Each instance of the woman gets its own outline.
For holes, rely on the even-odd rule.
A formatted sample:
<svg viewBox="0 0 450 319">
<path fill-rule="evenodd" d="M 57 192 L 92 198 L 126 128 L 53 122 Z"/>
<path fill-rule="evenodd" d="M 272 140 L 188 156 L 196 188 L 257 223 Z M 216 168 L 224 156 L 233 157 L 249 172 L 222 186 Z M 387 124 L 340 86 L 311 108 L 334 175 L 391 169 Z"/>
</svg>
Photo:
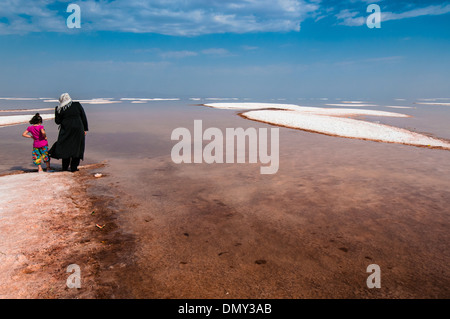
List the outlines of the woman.
<svg viewBox="0 0 450 319">
<path fill-rule="evenodd" d="M 60 125 L 58 139 L 51 148 L 49 152 L 50 157 L 57 159 L 62 159 L 62 171 L 68 171 L 70 166 L 70 171 L 73 172 L 77 171 L 80 160 L 84 160 L 85 140 L 85 136 L 88 129 L 88 122 L 83 108 L 79 102 L 73 102 L 68 93 L 63 93 L 59 100 L 59 104 L 55 109 L 55 120 L 56 124 Z"/>
</svg>

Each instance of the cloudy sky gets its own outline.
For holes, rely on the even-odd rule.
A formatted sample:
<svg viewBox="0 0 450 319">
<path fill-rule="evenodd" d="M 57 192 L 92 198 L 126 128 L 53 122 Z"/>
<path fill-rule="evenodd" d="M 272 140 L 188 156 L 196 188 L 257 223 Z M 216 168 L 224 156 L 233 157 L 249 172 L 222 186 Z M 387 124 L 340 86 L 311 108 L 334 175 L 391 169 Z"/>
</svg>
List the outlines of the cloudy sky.
<svg viewBox="0 0 450 319">
<path fill-rule="evenodd" d="M 358 0 L 162 0 L 145 1 L 131 0 L 100 1 L 1 0 L 0 8 L 0 96 L 58 96 L 63 90 L 80 97 L 160 96 L 165 97 L 200 96 L 267 98 L 325 97 L 404 98 L 450 97 L 450 1 Z M 371 29 L 366 26 L 368 5 L 376 3 L 381 7 L 381 29 Z M 81 11 L 81 29 L 68 29 L 66 22 L 71 13 L 66 8 L 72 3 L 78 5 Z"/>
</svg>

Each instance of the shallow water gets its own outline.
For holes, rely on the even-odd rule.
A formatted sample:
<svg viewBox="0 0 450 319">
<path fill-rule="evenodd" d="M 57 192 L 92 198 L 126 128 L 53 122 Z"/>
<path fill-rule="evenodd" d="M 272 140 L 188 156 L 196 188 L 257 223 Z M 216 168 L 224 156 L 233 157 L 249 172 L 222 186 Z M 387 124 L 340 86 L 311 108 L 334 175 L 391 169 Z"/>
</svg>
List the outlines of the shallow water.
<svg viewBox="0 0 450 319">
<path fill-rule="evenodd" d="M 268 125 L 241 119 L 234 111 L 212 109 L 194 105 L 205 101 L 180 100 L 140 104 L 84 105 L 89 118 L 90 131 L 87 137 L 86 163 L 108 160 L 107 177 L 101 180 L 105 187 L 120 192 L 125 214 L 118 216 L 123 230 L 135 236 L 136 271 L 126 278 L 134 297 L 175 298 L 255 298 L 350 297 L 364 298 L 403 297 L 450 297 L 450 209 L 449 151 L 333 137 L 280 127 L 280 165 L 276 175 L 260 175 L 260 164 L 173 164 L 169 153 L 176 142 L 169 139 L 176 127 L 186 127 L 192 131 L 194 119 L 203 119 L 203 128 L 216 127 L 223 130 L 227 127 L 272 127 Z M 413 118 L 400 119 L 378 118 L 367 119 L 431 134 L 437 137 L 450 139 L 450 106 L 415 105 L 407 101 L 384 101 L 380 106 L 367 108 L 410 114 Z M 31 144 L 20 136 L 26 125 L 0 128 L 2 149 L 0 165 L 0 172 L 33 168 L 30 161 Z M 365 283 L 367 265 L 379 264 L 382 271 L 382 289 L 368 289 Z M 295 103 L 307 106 L 321 106 L 339 101 L 308 100 L 258 101 L 254 102 Z M 45 103 L 0 101 L 1 109 L 5 108 L 4 104 L 41 107 Z M 51 142 L 57 137 L 57 126 L 47 121 L 45 125 Z M 407 105 L 415 109 L 389 109 L 381 105 Z"/>
<path fill-rule="evenodd" d="M 195 104 L 221 102 L 221 100 L 203 99 L 194 101 L 186 98 L 179 101 L 151 101 L 141 104 L 133 104 L 129 101 L 121 101 L 117 104 L 91 105 L 87 104 L 83 105 L 89 115 L 90 131 L 87 140 L 87 152 L 86 163 L 96 162 L 99 158 L 106 159 L 112 157 L 134 157 L 170 154 L 170 150 L 174 143 L 170 139 L 171 131 L 178 127 L 186 127 L 192 129 L 194 119 L 202 119 L 204 128 L 211 127 L 225 127 L 237 120 L 233 118 L 237 111 L 223 110 L 213 110 Z M 370 100 L 358 99 L 331 99 L 327 100 L 319 99 L 285 99 L 253 100 L 242 99 L 238 100 L 224 100 L 228 102 L 248 102 L 291 103 L 305 106 L 334 107 L 326 104 L 342 103 L 344 101 L 363 101 L 377 106 L 365 107 L 361 108 L 410 114 L 411 118 L 366 117 L 365 119 L 399 127 L 445 139 L 450 139 L 450 106 L 415 105 L 413 101 L 399 101 L 393 100 L 375 102 Z M 0 128 L 2 137 L 0 144 L 5 151 L 0 154 L 0 173 L 6 173 L 11 170 L 34 169 L 30 159 L 31 149 L 29 141 L 21 137 L 21 133 L 26 129 L 27 124 Z M 8 100 L 0 99 L 0 110 L 30 109 L 30 112 L 1 112 L 0 116 L 34 114 L 33 109 L 50 108 L 54 107 L 54 103 L 49 103 L 45 100 L 36 98 L 35 100 Z M 48 133 L 50 145 L 57 139 L 57 127 L 53 121 L 45 121 L 44 125 Z M 243 128 L 257 126 L 255 122 L 238 121 Z M 385 106 L 408 106 L 412 109 L 393 109 Z M 54 111 L 40 111 L 41 114 L 50 114 Z"/>
</svg>

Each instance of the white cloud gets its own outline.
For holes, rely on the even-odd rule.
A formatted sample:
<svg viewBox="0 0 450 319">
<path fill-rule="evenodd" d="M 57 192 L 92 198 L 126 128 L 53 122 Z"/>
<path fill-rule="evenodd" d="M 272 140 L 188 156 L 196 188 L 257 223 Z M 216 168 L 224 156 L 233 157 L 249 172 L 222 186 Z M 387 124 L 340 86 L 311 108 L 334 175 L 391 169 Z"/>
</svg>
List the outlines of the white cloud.
<svg viewBox="0 0 450 319">
<path fill-rule="evenodd" d="M 196 52 L 184 50 L 183 50 L 181 51 L 172 51 L 164 52 L 160 53 L 160 56 L 164 58 L 181 58 L 193 56 L 197 56 L 199 54 Z"/>
<path fill-rule="evenodd" d="M 392 2 L 377 0 L 351 0 L 339 2 L 328 0 L 171 0 L 154 0 L 150 1 L 134 0 L 120 0 L 110 1 L 82 0 L 75 2 L 81 7 L 81 29 L 75 30 L 66 28 L 66 20 L 70 13 L 65 12 L 70 1 L 64 0 L 1 0 L 0 5 L 0 34 L 24 34 L 32 32 L 72 32 L 107 31 L 141 33 L 154 33 L 177 36 L 194 36 L 207 34 L 263 32 L 284 32 L 299 31 L 302 22 L 308 18 L 320 20 L 326 17 L 335 17 L 339 25 L 358 26 L 364 25 L 368 14 L 365 9 L 369 3 L 382 3 L 382 21 L 396 20 L 429 15 L 442 15 L 450 12 L 450 5 L 448 1 L 444 3 L 430 2 L 428 6 L 422 8 L 404 1 Z M 345 4 L 345 9 L 336 12 L 338 5 Z"/>
<path fill-rule="evenodd" d="M 350 9 L 346 9 L 341 11 L 336 15 L 336 17 L 340 23 L 338 23 L 343 25 L 350 26 L 360 26 L 366 23 L 366 18 L 361 16 L 358 16 L 360 12 L 352 11 L 348 10 Z"/>
<path fill-rule="evenodd" d="M 65 18 L 61 17 L 58 17 L 58 12 L 47 8 L 47 1 L 43 0 L 38 0 L 31 2 L 23 0 L 12 0 L 8 1 L 0 1 L 0 34 L 22 34 L 30 32 L 50 31 L 61 32 L 66 29 Z"/>
<path fill-rule="evenodd" d="M 257 50 L 260 48 L 256 46 L 243 45 L 241 46 L 243 50 L 250 51 Z"/>
<path fill-rule="evenodd" d="M 170 60 L 171 59 L 180 59 L 188 57 L 194 57 L 202 55 L 217 57 L 227 57 L 236 56 L 235 54 L 224 48 L 208 48 L 198 51 L 185 50 L 173 51 L 164 51 L 160 48 L 148 48 L 146 49 L 140 49 L 132 51 L 138 53 L 150 53 L 158 56 L 164 59 Z M 255 50 L 259 47 L 251 47 L 243 46 L 243 50 Z"/>
<path fill-rule="evenodd" d="M 388 12 L 381 11 L 381 21 L 384 22 L 392 20 L 398 20 L 408 18 L 412 18 L 424 16 L 430 16 L 441 15 L 446 14 L 450 12 L 450 4 L 444 5 L 431 5 L 426 7 L 420 8 L 411 9 L 400 13 Z M 361 26 L 365 24 L 367 16 L 361 16 L 361 13 L 357 11 L 353 11 L 349 9 L 345 9 L 337 13 L 336 17 L 339 22 L 339 24 L 349 26 Z"/>
<path fill-rule="evenodd" d="M 301 22 L 312 12 L 320 8 L 315 0 L 235 0 L 228 1 L 216 0 L 191 0 L 187 1 L 167 0 L 154 0 L 150 1 L 132 0 L 100 1 L 88 0 L 76 1 L 81 9 L 82 30 L 131 32 L 136 33 L 155 33 L 182 36 L 192 36 L 206 34 L 232 32 L 236 33 L 259 32 L 278 32 L 299 31 Z M 11 0 L 0 3 L 0 33 L 22 33 L 46 31 L 64 32 L 68 30 L 65 24 L 66 19 L 70 14 L 65 11 L 68 1 L 35 0 L 37 1 Z"/>
<path fill-rule="evenodd" d="M 382 21 L 397 20 L 407 18 L 411 18 L 430 15 L 432 16 L 445 14 L 450 12 L 450 4 L 448 5 L 434 5 L 422 8 L 418 8 L 400 13 L 394 13 L 390 12 L 382 13 Z"/>
<path fill-rule="evenodd" d="M 364 62 L 396 62 L 403 59 L 405 57 L 401 56 L 387 56 L 389 57 L 385 57 L 369 58 L 364 60 Z"/>
<path fill-rule="evenodd" d="M 221 56 L 231 56 L 232 54 L 227 50 L 223 48 L 209 48 L 211 49 L 206 49 L 201 51 L 202 53 L 206 55 Z"/>
</svg>

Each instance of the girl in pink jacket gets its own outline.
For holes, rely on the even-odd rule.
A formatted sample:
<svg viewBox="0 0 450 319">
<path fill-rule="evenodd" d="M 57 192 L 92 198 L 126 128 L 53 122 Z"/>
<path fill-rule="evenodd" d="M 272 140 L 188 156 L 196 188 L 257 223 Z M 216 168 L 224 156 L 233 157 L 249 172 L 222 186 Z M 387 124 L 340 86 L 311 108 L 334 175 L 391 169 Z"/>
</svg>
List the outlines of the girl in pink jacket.
<svg viewBox="0 0 450 319">
<path fill-rule="evenodd" d="M 22 136 L 27 138 L 31 138 L 34 140 L 33 145 L 33 152 L 32 154 L 33 158 L 33 162 L 38 168 L 39 173 L 43 172 L 41 164 L 45 163 L 47 168 L 47 172 L 51 171 L 50 170 L 50 159 L 48 155 L 48 143 L 46 134 L 44 128 L 42 124 L 42 117 L 37 112 L 29 122 L 31 125 L 23 132 Z"/>
</svg>

